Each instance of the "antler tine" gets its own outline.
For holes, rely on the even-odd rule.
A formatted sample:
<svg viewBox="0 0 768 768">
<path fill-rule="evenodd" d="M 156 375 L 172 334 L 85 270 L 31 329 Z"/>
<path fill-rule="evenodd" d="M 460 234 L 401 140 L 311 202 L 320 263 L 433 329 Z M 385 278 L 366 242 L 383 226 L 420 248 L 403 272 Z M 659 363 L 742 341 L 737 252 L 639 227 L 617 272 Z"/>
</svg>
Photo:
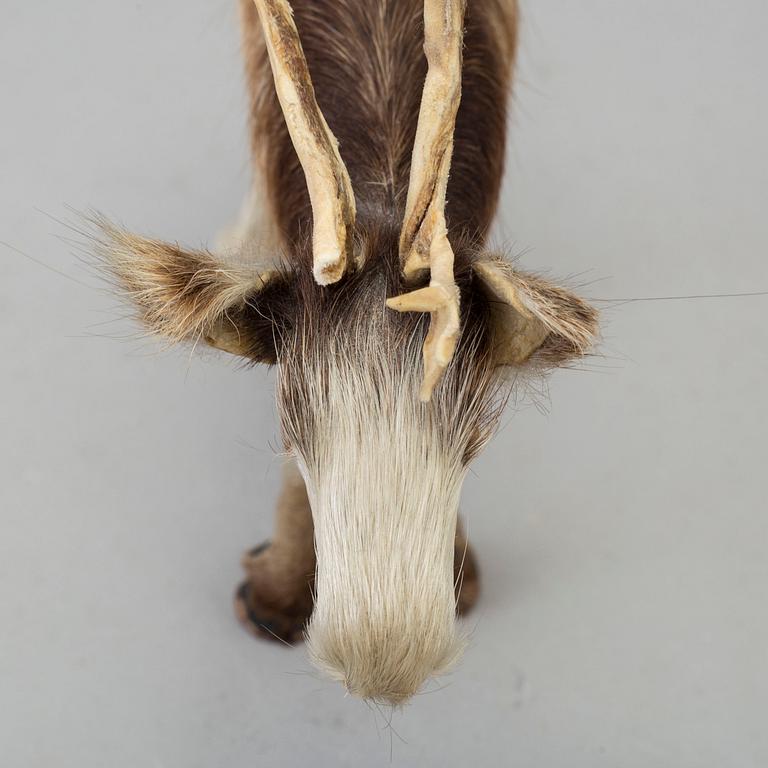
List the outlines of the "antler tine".
<svg viewBox="0 0 768 768">
<path fill-rule="evenodd" d="M 318 284 L 323 285 L 335 282 L 344 274 L 355 221 L 355 200 L 349 175 L 338 151 L 338 143 L 326 122 L 317 103 L 307 64 L 288 0 L 254 0 L 261 22 L 278 97 L 292 142 L 305 175 L 313 213 L 313 273 Z"/>
<path fill-rule="evenodd" d="M 420 395 L 423 401 L 429 401 L 433 390 L 453 356 L 459 331 L 459 292 L 454 280 L 453 267 L 454 255 L 448 239 L 445 217 L 445 200 L 453 143 L 453 136 L 461 92 L 463 22 L 466 0 L 424 0 L 425 49 L 428 70 L 423 90 L 412 161 L 405 217 L 400 240 L 400 255 L 406 280 L 425 268 L 430 270 L 430 286 L 387 300 L 387 306 L 398 311 L 427 311 L 431 313 L 430 329 L 423 348 L 424 374 Z"/>
</svg>

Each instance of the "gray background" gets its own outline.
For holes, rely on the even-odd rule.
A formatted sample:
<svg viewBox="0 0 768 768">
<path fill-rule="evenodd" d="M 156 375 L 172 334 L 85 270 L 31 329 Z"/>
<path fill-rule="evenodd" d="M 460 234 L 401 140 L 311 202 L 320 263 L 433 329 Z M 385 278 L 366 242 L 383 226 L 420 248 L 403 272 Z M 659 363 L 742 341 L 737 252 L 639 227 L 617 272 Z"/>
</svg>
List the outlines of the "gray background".
<svg viewBox="0 0 768 768">
<path fill-rule="evenodd" d="M 124 309 L 78 261 L 69 230 L 54 220 L 94 205 L 142 232 L 199 245 L 232 219 L 249 180 L 235 8 L 223 0 L 6 2 L 0 32 L 0 214 L 2 394 L 0 405 L 0 764 L 10 767 L 209 768 L 213 766 L 671 766 L 765 766 L 768 762 L 768 658 L 765 400 L 767 298 L 606 304 L 603 354 L 553 378 L 544 413 L 529 403 L 513 413 L 466 483 L 463 506 L 486 579 L 482 603 L 471 619 L 472 643 L 460 668 L 391 720 L 314 677 L 302 650 L 256 643 L 235 624 L 230 604 L 241 550 L 267 536 L 279 478 L 271 373 L 241 370 L 223 357 L 198 358 L 138 339 Z M 495 242 L 523 255 L 523 265 L 568 277 L 594 300 L 768 289 L 766 258 L 768 4 L 762 1 L 650 0 L 643 2 L 526 0 L 506 183 Z M 81 282 L 74 282 L 16 253 L 9 245 Z"/>
</svg>

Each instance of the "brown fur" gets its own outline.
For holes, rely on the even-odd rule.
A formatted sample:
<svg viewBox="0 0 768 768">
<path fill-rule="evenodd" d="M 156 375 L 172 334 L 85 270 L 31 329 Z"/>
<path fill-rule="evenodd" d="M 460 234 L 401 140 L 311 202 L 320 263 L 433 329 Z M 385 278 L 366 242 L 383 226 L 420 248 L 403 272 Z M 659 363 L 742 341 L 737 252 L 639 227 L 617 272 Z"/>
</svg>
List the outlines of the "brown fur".
<svg viewBox="0 0 768 768">
<path fill-rule="evenodd" d="M 141 322 L 153 333 L 174 342 L 186 340 L 194 342 L 204 339 L 212 345 L 236 354 L 267 360 L 274 357 L 267 333 L 253 333 L 244 334 L 239 329 L 249 296 L 263 291 L 273 274 L 269 269 L 261 272 L 237 265 L 224 263 L 210 252 L 185 250 L 178 245 L 138 236 L 120 229 L 104 219 L 97 217 L 90 222 L 98 232 L 94 237 L 95 250 L 109 276 L 139 312 Z M 253 318 L 254 324 L 259 325 L 258 318 Z"/>
<path fill-rule="evenodd" d="M 423 6 L 420 0 L 301 0 L 291 3 L 320 108 L 339 142 L 341 155 L 349 171 L 357 201 L 358 230 L 364 233 L 383 224 L 400 227 L 403 216 L 413 145 L 426 66 L 423 50 Z M 462 96 L 455 131 L 455 145 L 448 188 L 447 218 L 450 232 L 478 241 L 485 237 L 494 214 L 503 170 L 507 97 L 516 29 L 515 3 L 511 0 L 485 0 L 467 4 Z M 253 0 L 240 0 L 245 61 L 251 96 L 252 141 L 255 163 L 264 176 L 270 205 L 288 250 L 304 234 L 311 215 L 306 185 L 275 94 Z"/>
</svg>

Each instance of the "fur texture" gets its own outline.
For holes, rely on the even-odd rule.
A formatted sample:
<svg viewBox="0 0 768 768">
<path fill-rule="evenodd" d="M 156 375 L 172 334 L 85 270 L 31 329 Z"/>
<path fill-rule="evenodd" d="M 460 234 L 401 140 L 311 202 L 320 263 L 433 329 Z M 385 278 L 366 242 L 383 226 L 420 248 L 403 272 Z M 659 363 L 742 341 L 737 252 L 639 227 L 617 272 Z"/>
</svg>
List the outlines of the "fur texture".
<svg viewBox="0 0 768 768">
<path fill-rule="evenodd" d="M 311 500 L 317 555 L 315 610 L 308 632 L 309 650 L 319 667 L 361 696 L 398 704 L 416 692 L 426 678 L 451 666 L 463 645 L 454 625 L 453 546 L 460 487 L 468 466 L 492 434 L 508 392 L 504 366 L 514 360 L 516 373 L 562 364 L 584 353 L 596 332 L 597 314 L 581 300 L 541 279 L 514 271 L 483 250 L 502 179 L 507 92 L 514 49 L 516 19 L 514 0 L 472 0 L 467 9 L 461 104 L 457 117 L 446 216 L 462 310 L 456 352 L 429 404 L 420 403 L 421 352 L 430 318 L 386 309 L 385 300 L 420 285 L 404 285 L 398 247 L 424 75 L 422 0 L 294 0 L 295 19 L 320 107 L 336 138 L 356 196 L 357 216 L 352 244 L 355 268 L 332 285 L 319 287 L 312 276 L 311 213 L 305 180 L 279 107 L 253 1 L 241 0 L 244 48 L 250 90 L 254 161 L 271 215 L 268 237 L 246 229 L 250 240 L 280 242 L 273 265 L 232 266 L 212 254 L 131 235 L 102 222 L 99 251 L 116 282 L 137 308 L 147 329 L 173 341 L 199 338 L 257 362 L 277 363 L 278 408 L 287 451 L 297 458 Z M 520 315 L 541 324 L 524 359 L 507 354 L 520 326 Z M 491 286 L 480 264 L 491 264 L 500 285 Z M 254 244 L 249 241 L 236 249 L 242 255 Z"/>
<path fill-rule="evenodd" d="M 512 265 L 497 256 L 486 255 L 473 265 L 481 286 L 490 300 L 492 321 L 495 331 L 495 357 L 500 364 L 520 365 L 527 362 L 529 368 L 545 369 L 565 364 L 588 353 L 593 344 L 598 331 L 598 311 L 575 294 L 541 277 L 514 269 Z M 515 336 L 528 335 L 528 344 L 534 348 L 519 355 L 521 343 Z"/>
<path fill-rule="evenodd" d="M 89 220 L 96 231 L 92 238 L 95 255 L 107 276 L 130 303 L 138 310 L 139 320 L 149 332 L 173 343 L 184 341 L 195 343 L 202 340 L 219 349 L 260 362 L 275 362 L 275 354 L 268 319 L 252 311 L 251 300 L 278 287 L 277 270 L 228 262 L 208 251 L 192 251 L 173 244 L 132 234 L 114 225 L 102 217 Z"/>
<path fill-rule="evenodd" d="M 287 448 L 297 456 L 312 504 L 317 560 L 315 609 L 308 630 L 309 653 L 320 668 L 357 695 L 398 705 L 414 694 L 428 677 L 446 670 L 457 659 L 463 644 L 455 625 L 454 542 L 459 495 L 468 464 L 490 437 L 505 394 L 490 355 L 483 306 L 467 307 L 464 340 L 430 404 L 419 402 L 420 366 L 416 365 L 424 337 L 425 317 L 397 315 L 384 309 L 388 276 L 373 267 L 338 292 L 327 312 L 301 311 L 300 326 L 281 351 L 278 367 L 278 404 Z M 313 299 L 307 299 L 298 306 L 312 307 Z"/>
<path fill-rule="evenodd" d="M 293 0 L 294 15 L 321 111 L 339 142 L 340 154 L 349 172 L 356 198 L 358 228 L 362 231 L 385 222 L 398 227 L 402 225 L 413 147 L 426 68 L 422 0 L 339 0 L 335 2 Z M 465 21 L 462 97 L 457 117 L 446 210 L 450 233 L 481 239 L 490 227 L 503 174 L 507 100 L 516 35 L 516 0 L 474 0 L 468 4 Z M 277 228 L 288 251 L 305 235 L 311 212 L 306 184 L 277 100 L 253 0 L 240 0 L 244 55 L 251 99 L 252 147 L 259 183 L 264 185 Z"/>
<path fill-rule="evenodd" d="M 259 274 L 251 268 L 225 264 L 210 252 L 184 250 L 180 246 L 138 236 L 123 230 L 103 219 L 95 219 L 94 223 L 102 234 L 97 239 L 97 251 L 129 301 L 140 310 L 142 323 L 153 333 L 173 341 L 198 340 L 231 311 L 241 311 L 248 295 L 261 289 L 266 285 L 270 273 Z"/>
</svg>

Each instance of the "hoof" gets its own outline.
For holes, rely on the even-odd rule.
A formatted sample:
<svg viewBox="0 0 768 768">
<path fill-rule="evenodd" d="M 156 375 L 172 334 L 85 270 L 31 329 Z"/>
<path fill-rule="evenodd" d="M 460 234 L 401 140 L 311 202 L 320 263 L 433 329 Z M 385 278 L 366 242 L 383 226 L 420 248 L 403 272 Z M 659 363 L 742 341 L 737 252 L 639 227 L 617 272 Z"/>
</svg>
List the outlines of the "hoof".
<svg viewBox="0 0 768 768">
<path fill-rule="evenodd" d="M 240 622 L 249 633 L 257 638 L 292 645 L 303 640 L 303 632 L 308 616 L 293 616 L 255 607 L 253 603 L 258 603 L 253 596 L 253 585 L 246 581 L 241 584 L 236 591 L 234 603 L 236 616 Z"/>
<path fill-rule="evenodd" d="M 258 638 L 290 645 L 302 641 L 304 629 L 312 611 L 313 602 L 308 580 L 293 580 L 283 577 L 272 569 L 268 553 L 271 543 L 267 542 L 247 552 L 243 558 L 243 566 L 250 577 L 237 588 L 234 598 L 234 606 L 236 617 L 248 632 Z"/>
</svg>

